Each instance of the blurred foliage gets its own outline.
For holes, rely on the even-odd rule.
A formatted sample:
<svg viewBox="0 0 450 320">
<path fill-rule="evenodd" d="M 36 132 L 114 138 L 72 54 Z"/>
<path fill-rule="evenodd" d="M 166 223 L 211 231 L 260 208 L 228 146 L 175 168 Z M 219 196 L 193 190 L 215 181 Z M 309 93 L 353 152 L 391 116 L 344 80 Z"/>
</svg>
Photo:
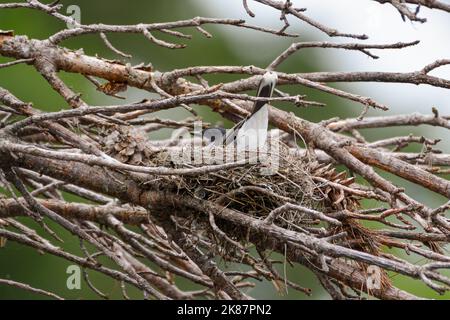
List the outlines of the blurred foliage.
<svg viewBox="0 0 450 320">
<path fill-rule="evenodd" d="M 122 51 L 133 54 L 130 64 L 150 63 L 158 70 L 163 71 L 197 65 L 253 65 L 264 67 L 279 53 L 287 47 L 293 40 L 227 26 L 204 26 L 215 37 L 208 39 L 193 28 L 182 30 L 193 35 L 191 40 L 174 38 L 158 32 L 158 37 L 176 42 L 185 42 L 189 47 L 181 50 L 171 50 L 157 46 L 137 34 L 112 34 L 108 36 L 111 42 Z M 75 299 L 98 299 L 83 280 L 81 290 L 69 291 L 66 286 L 66 269 L 71 263 L 47 254 L 40 254 L 34 250 L 9 241 L 5 248 L 0 248 L 0 277 L 24 282 L 36 287 L 50 290 L 64 297 Z M 211 16 L 197 1 L 179 0 L 152 1 L 136 0 L 126 2 L 101 0 L 95 1 L 82 0 L 75 3 L 81 8 L 81 23 L 135 24 L 142 22 L 161 22 L 192 18 L 196 16 Z M 17 65 L 0 71 L 0 85 L 25 101 L 32 101 L 36 107 L 46 111 L 53 111 L 67 108 L 64 100 L 58 96 L 32 67 L 25 65 Z M 24 9 L 0 10 L 0 30 L 14 30 L 17 35 L 26 35 L 30 38 L 43 39 L 65 27 L 62 23 L 41 12 Z M 334 117 L 357 116 L 361 109 L 356 104 L 299 86 L 282 88 L 287 92 L 295 94 L 306 94 L 309 99 L 326 103 L 328 107 L 304 109 L 281 103 L 275 105 L 283 109 L 294 112 L 299 116 L 315 122 Z M 318 299 L 329 298 L 309 269 L 296 265 L 292 267 L 286 264 L 286 275 L 292 281 L 313 289 L 313 295 L 309 297 L 292 290 L 283 295 L 278 293 L 270 282 L 258 283 L 251 293 L 255 298 L 272 299 Z M 81 75 L 62 73 L 62 78 L 90 104 L 101 105 L 118 103 L 116 99 L 101 94 Z M 98 35 L 87 35 L 67 41 L 61 44 L 75 50 L 82 48 L 87 55 L 97 55 L 110 59 L 121 59 L 105 46 Z M 307 50 L 290 59 L 281 66 L 280 71 L 293 72 L 324 71 L 313 50 Z M 113 299 L 122 299 L 120 284 L 94 271 L 88 271 L 90 280 Z M 393 283 L 415 294 L 436 298 L 436 294 L 420 283 L 392 273 Z M 0 285 L 0 299 L 43 299 L 43 297 L 15 288 Z M 49 225 L 64 239 L 64 243 L 57 244 L 72 252 L 81 255 L 78 239 L 72 236 L 55 224 Z M 425 199 L 421 188 L 411 184 L 405 184 L 408 191 L 420 201 L 435 203 L 440 197 Z M 198 105 L 197 109 L 207 122 L 223 121 L 227 126 L 232 125 L 207 109 Z M 127 101 L 136 101 L 150 95 L 132 88 L 126 93 Z M 237 76 L 215 76 L 205 77 L 212 83 L 230 81 Z M 388 136 L 410 133 L 409 128 L 390 130 L 384 133 Z M 127 285 L 129 297 L 142 299 L 142 293 Z M 296 24 L 289 30 L 302 33 L 302 41 L 308 41 L 308 35 Z M 18 220 L 37 229 L 41 235 L 47 236 L 36 224 L 24 218 Z M 165 111 L 159 115 L 179 118 L 184 115 Z M 179 287 L 192 290 L 195 286 L 182 280 Z M 371 139 L 381 138 L 383 133 L 368 134 Z M 73 1 L 63 0 L 63 12 Z M 278 269 L 283 275 L 285 270 L 282 263 Z M 103 258 L 102 263 L 112 266 L 110 262 Z M 213 16 L 221 18 L 221 12 L 215 12 Z M 0 57 L 0 64 L 10 60 Z M 75 201 L 75 197 L 67 196 L 68 201 Z M 281 262 L 285 259 L 282 255 L 276 255 Z M 278 20 L 278 13 L 274 12 L 273 19 Z M 377 203 L 365 203 L 369 208 Z M 242 17 L 246 19 L 245 12 L 242 8 Z M 227 32 L 233 32 L 231 38 Z"/>
</svg>

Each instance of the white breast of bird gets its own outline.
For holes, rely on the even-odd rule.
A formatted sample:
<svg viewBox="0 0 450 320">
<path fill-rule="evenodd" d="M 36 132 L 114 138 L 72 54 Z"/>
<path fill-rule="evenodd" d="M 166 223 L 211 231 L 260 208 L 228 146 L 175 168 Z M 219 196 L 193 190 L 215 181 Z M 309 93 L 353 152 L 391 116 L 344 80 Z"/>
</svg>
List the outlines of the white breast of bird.
<svg viewBox="0 0 450 320">
<path fill-rule="evenodd" d="M 268 123 L 268 105 L 266 104 L 246 120 L 239 130 L 236 139 L 237 151 L 255 151 L 262 150 L 265 144 L 267 139 Z"/>
</svg>

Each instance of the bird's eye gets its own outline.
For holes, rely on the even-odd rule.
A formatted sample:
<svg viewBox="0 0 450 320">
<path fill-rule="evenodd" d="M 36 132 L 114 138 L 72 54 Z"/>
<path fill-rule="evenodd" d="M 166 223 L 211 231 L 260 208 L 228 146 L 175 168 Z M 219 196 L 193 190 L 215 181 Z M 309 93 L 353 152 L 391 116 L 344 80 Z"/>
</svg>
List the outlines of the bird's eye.
<svg viewBox="0 0 450 320">
<path fill-rule="evenodd" d="M 214 142 L 216 137 L 214 136 L 211 137 L 211 142 Z"/>
</svg>

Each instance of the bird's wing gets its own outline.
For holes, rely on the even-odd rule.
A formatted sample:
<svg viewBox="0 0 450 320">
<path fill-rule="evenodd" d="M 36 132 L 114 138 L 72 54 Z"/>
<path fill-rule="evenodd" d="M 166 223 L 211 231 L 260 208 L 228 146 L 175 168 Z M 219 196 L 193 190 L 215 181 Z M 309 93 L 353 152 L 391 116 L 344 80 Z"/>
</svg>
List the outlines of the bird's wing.
<svg viewBox="0 0 450 320">
<path fill-rule="evenodd" d="M 270 98 L 272 94 L 273 88 L 271 85 L 264 84 L 262 80 L 258 88 L 257 97 L 262 98 Z M 256 113 L 259 109 L 267 103 L 266 101 L 255 101 L 254 108 L 253 106 L 252 114 Z"/>
</svg>

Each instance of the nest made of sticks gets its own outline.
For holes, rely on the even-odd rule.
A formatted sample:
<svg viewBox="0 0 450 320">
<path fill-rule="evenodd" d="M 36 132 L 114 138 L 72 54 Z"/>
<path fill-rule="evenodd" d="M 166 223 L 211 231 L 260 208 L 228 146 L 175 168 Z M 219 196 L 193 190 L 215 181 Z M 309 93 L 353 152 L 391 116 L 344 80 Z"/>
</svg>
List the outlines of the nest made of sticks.
<svg viewBox="0 0 450 320">
<path fill-rule="evenodd" d="M 288 202 L 327 213 L 345 209 L 354 210 L 359 209 L 359 199 L 352 194 L 348 194 L 341 188 L 336 188 L 335 185 L 350 186 L 354 181 L 353 177 L 349 177 L 345 171 L 339 172 L 330 164 L 321 164 L 312 156 L 300 154 L 279 140 L 273 142 L 269 139 L 268 143 L 280 143 L 277 152 L 278 169 L 272 174 L 261 174 L 264 165 L 260 162 L 201 175 L 189 176 L 171 176 L 170 180 L 174 180 L 178 187 L 178 192 L 197 198 L 208 200 L 253 216 L 260 217 L 267 216 L 271 211 Z M 146 138 L 142 132 L 131 128 L 123 127 L 118 127 L 103 134 L 103 143 L 105 152 L 123 163 L 158 167 L 187 168 L 186 163 L 173 163 L 169 148 L 162 148 Z M 279 217 L 283 226 L 290 229 L 303 224 L 317 223 L 301 213 L 293 211 L 286 211 Z M 173 148 L 192 148 L 184 141 L 180 140 Z M 191 161 L 188 167 L 201 167 L 205 164 Z M 236 155 L 232 157 L 224 157 L 225 161 L 235 161 Z M 211 164 L 210 159 L 204 159 L 207 164 Z M 226 154 L 225 148 L 221 151 Z"/>
<path fill-rule="evenodd" d="M 262 174 L 265 164 L 259 162 L 198 175 L 182 175 L 162 176 L 157 178 L 176 186 L 176 193 L 202 200 L 213 202 L 229 209 L 233 209 L 263 220 L 274 210 L 288 203 L 316 210 L 328 215 L 344 210 L 357 211 L 361 208 L 360 199 L 353 194 L 347 192 L 345 187 L 354 186 L 354 178 L 348 176 L 346 171 L 338 171 L 334 165 L 319 163 L 314 155 L 297 152 L 281 141 L 272 141 L 272 137 L 267 144 L 278 143 L 278 169 L 272 174 Z M 103 143 L 105 152 L 122 162 L 129 164 L 171 168 L 193 168 L 211 164 L 212 160 L 204 157 L 204 162 L 193 161 L 189 164 L 174 162 L 171 156 L 171 149 L 192 148 L 192 140 L 171 140 L 164 143 L 149 140 L 142 131 L 121 126 L 103 133 Z M 237 262 L 252 259 L 244 248 L 248 247 L 248 236 L 244 230 L 239 230 L 232 223 L 218 219 L 212 224 L 211 217 L 193 212 L 176 219 L 178 227 L 194 237 L 197 243 L 211 254 L 219 256 L 225 261 Z M 323 222 L 297 210 L 286 210 L 277 216 L 275 223 L 282 228 L 307 233 L 316 237 L 330 237 L 344 233 L 345 237 L 339 236 L 337 240 L 341 245 L 378 256 L 382 254 L 380 236 L 362 225 L 359 220 L 349 218 L 341 220 L 342 225 L 338 227 Z M 366 272 L 368 267 L 365 263 L 346 261 Z M 391 282 L 383 270 L 381 283 L 384 287 Z M 227 161 L 236 161 L 236 154 L 227 158 L 226 149 L 221 151 Z M 252 243 L 256 248 L 263 247 L 264 239 Z M 273 279 L 280 277 L 272 274 Z"/>
</svg>

